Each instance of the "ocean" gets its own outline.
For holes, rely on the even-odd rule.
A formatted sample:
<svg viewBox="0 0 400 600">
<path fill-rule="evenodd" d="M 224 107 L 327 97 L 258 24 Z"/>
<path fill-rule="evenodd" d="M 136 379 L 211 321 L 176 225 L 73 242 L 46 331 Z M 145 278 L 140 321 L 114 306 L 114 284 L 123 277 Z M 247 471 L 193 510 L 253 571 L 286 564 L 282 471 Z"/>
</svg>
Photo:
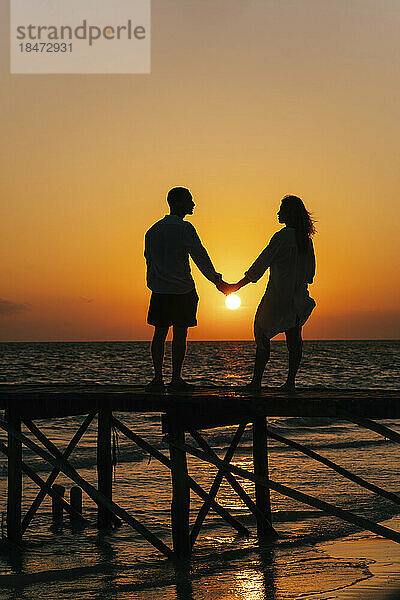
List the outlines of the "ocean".
<svg viewBox="0 0 400 600">
<path fill-rule="evenodd" d="M 51 526 L 51 503 L 46 498 L 25 535 L 21 548 L 8 551 L 3 544 L 0 557 L 0 598 L 32 600 L 38 597 L 42 599 L 195 600 L 271 600 L 311 598 L 371 576 L 366 561 L 335 559 L 318 549 L 319 542 L 340 538 L 358 532 L 357 528 L 273 492 L 271 496 L 273 523 L 280 536 L 275 543 L 259 547 L 256 536 L 241 538 L 210 510 L 197 541 L 191 566 L 178 568 L 163 557 L 127 525 L 106 533 L 96 530 L 96 506 L 85 494 L 83 514 L 91 523 L 83 530 L 72 527 L 66 516 L 63 526 L 55 530 Z M 0 343 L 0 384 L 67 382 L 143 384 L 152 378 L 149 342 Z M 360 476 L 399 494 L 399 446 L 374 433 L 343 421 L 294 417 L 268 419 L 269 426 L 276 431 L 309 447 Z M 362 388 L 395 389 L 400 388 L 399 341 L 306 341 L 298 382 L 299 387 Z M 400 512 L 399 506 L 359 487 L 311 459 L 269 439 L 270 475 L 277 481 L 378 522 L 389 519 Z M 169 519 L 171 492 L 169 471 L 120 434 L 118 438 L 117 462 L 113 492 L 115 501 L 147 526 L 166 543 L 171 545 Z M 197 385 L 241 385 L 250 379 L 255 348 L 253 341 L 189 342 L 183 377 Z M 71 457 L 71 462 L 88 481 L 96 485 L 96 422 L 92 423 Z M 167 455 L 168 450 L 161 431 L 159 414 L 116 414 L 127 425 Z M 38 425 L 61 450 L 65 447 L 84 417 L 71 417 L 36 421 Z M 287 354 L 285 342 L 272 342 L 271 359 L 266 371 L 265 384 L 278 385 L 284 382 L 287 368 Z M 254 519 L 229 485 L 223 482 L 216 499 L 255 533 Z M 235 431 L 235 426 L 205 431 L 205 438 L 219 455 L 223 455 Z M 193 458 L 189 458 L 189 472 L 204 489 L 211 486 L 216 470 Z M 234 465 L 252 469 L 251 430 L 249 425 L 234 458 Z M 7 457 L 0 458 L 0 505 L 3 529 L 6 510 Z M 24 450 L 24 460 L 44 478 L 49 471 L 48 465 L 28 450 Z M 24 513 L 37 494 L 37 487 L 24 477 Z M 192 493 L 192 521 L 202 502 Z M 170 343 L 167 343 L 165 374 L 170 376 Z M 400 432 L 400 420 L 386 420 L 385 424 Z M 253 483 L 240 480 L 245 490 L 254 497 Z M 63 475 L 56 480 L 69 490 L 73 484 Z"/>
</svg>

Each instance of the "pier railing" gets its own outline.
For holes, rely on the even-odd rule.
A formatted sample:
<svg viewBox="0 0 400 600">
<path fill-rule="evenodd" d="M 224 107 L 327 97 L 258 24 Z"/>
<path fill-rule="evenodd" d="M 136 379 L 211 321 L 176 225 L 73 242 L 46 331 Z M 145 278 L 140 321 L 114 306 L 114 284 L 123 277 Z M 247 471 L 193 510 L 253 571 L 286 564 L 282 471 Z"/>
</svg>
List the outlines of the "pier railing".
<svg viewBox="0 0 400 600">
<path fill-rule="evenodd" d="M 61 472 L 75 484 L 74 490 L 83 490 L 98 506 L 97 526 L 101 529 L 126 523 L 166 557 L 189 558 L 208 512 L 213 510 L 240 535 L 250 535 L 250 530 L 215 499 L 224 478 L 256 519 L 258 539 L 263 540 L 277 537 L 271 518 L 270 494 L 271 490 L 393 541 L 400 542 L 399 533 L 366 518 L 271 479 L 268 470 L 268 437 L 315 460 L 363 488 L 400 506 L 400 497 L 395 493 L 374 484 L 298 442 L 281 435 L 268 426 L 267 416 L 336 417 L 369 429 L 395 442 L 400 442 L 400 434 L 375 421 L 384 418 L 400 418 L 400 394 L 394 391 L 364 390 L 353 391 L 331 390 L 303 390 L 291 395 L 269 392 L 253 395 L 242 395 L 234 387 L 201 389 L 192 395 L 147 395 L 142 389 L 129 386 L 4 386 L 0 387 L 0 408 L 5 409 L 5 417 L 0 420 L 0 428 L 7 432 L 8 444 L 0 443 L 0 449 L 8 458 L 7 538 L 10 543 L 19 543 L 47 494 L 52 497 L 54 505 L 64 510 L 77 522 L 85 523 L 86 519 L 81 515 L 79 494 L 75 494 L 76 501 L 64 499 L 64 488 L 54 483 Z M 111 440 L 113 428 L 170 470 L 172 485 L 171 512 L 171 528 L 173 547 L 169 547 L 148 528 L 116 503 L 113 499 L 112 478 L 113 465 Z M 159 450 L 115 416 L 115 412 L 154 412 L 162 414 L 162 427 L 169 445 L 169 457 Z M 87 482 L 68 460 L 97 414 L 97 487 Z M 34 422 L 38 419 L 83 414 L 82 422 L 63 451 L 56 447 Z M 237 425 L 223 458 L 219 458 L 200 432 L 207 428 Z M 209 491 L 203 489 L 189 473 L 187 459 L 188 454 L 218 469 Z M 247 425 L 252 425 L 253 471 L 244 469 L 231 463 Z M 23 459 L 22 447 L 26 447 L 50 465 L 51 473 L 43 480 Z M 26 514 L 22 518 L 21 510 L 23 473 L 39 487 L 37 495 Z M 202 504 L 191 528 L 189 521 L 191 490 L 201 498 Z M 255 499 L 251 498 L 239 482 L 237 476 L 255 484 Z M 22 425 L 27 428 L 31 436 L 23 434 Z"/>
</svg>

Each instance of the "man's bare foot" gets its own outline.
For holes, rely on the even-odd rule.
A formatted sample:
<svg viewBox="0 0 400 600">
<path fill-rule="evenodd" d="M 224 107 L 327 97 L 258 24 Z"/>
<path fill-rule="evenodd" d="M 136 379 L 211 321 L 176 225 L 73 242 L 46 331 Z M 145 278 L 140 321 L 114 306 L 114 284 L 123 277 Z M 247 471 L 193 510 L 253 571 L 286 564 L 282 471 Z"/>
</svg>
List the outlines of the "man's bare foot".
<svg viewBox="0 0 400 600">
<path fill-rule="evenodd" d="M 163 380 L 158 380 L 154 379 L 144 387 L 146 392 L 159 393 L 164 393 L 165 391 L 165 386 Z"/>
<path fill-rule="evenodd" d="M 174 380 L 172 380 L 168 385 L 168 391 L 171 392 L 193 392 L 195 388 L 195 386 L 194 385 L 187 382 L 181 378 L 178 379 Z"/>
</svg>

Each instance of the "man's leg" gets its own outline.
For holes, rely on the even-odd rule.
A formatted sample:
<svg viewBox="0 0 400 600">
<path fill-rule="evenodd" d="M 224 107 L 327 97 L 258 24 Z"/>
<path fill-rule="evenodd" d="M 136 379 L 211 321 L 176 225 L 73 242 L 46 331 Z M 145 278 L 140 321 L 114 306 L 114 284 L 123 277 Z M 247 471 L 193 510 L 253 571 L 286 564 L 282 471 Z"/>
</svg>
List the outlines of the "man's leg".
<svg viewBox="0 0 400 600">
<path fill-rule="evenodd" d="M 173 326 L 172 354 L 172 378 L 171 383 L 177 383 L 182 382 L 181 373 L 186 351 L 187 327 L 183 327 Z"/>
<path fill-rule="evenodd" d="M 265 336 L 263 336 L 261 340 L 259 334 L 257 337 L 257 344 L 255 360 L 253 377 L 250 383 L 245 386 L 249 390 L 261 388 L 261 383 L 264 372 L 266 365 L 269 360 L 270 356 L 270 339 Z"/>
<path fill-rule="evenodd" d="M 290 390 L 295 390 L 295 380 L 297 372 L 301 362 L 303 343 L 301 333 L 301 326 L 297 326 L 285 332 L 287 346 L 289 354 L 289 369 L 286 383 L 284 384 L 283 388 Z"/>
<path fill-rule="evenodd" d="M 151 352 L 153 363 L 155 375 L 153 382 L 156 384 L 163 384 L 163 377 L 162 373 L 164 356 L 165 342 L 168 332 L 169 328 L 156 326 L 155 329 L 151 346 Z"/>
</svg>

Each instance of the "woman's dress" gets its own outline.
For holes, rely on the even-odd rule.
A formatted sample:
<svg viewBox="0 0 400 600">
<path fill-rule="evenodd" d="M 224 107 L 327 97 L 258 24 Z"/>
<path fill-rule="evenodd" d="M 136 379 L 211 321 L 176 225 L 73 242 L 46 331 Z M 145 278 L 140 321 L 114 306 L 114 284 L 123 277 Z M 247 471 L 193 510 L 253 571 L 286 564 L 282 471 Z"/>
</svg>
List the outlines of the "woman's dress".
<svg viewBox="0 0 400 600">
<path fill-rule="evenodd" d="M 256 342 L 262 346 L 265 338 L 271 338 L 280 333 L 288 330 L 299 325 L 304 325 L 316 304 L 308 292 L 308 284 L 312 283 L 315 273 L 315 256 L 311 238 L 307 249 L 303 253 L 298 250 L 294 228 L 286 226 L 273 235 L 269 243 L 245 274 L 253 282 L 257 282 L 269 266 L 270 275 L 266 291 L 259 305 L 255 316 L 254 329 Z"/>
</svg>

